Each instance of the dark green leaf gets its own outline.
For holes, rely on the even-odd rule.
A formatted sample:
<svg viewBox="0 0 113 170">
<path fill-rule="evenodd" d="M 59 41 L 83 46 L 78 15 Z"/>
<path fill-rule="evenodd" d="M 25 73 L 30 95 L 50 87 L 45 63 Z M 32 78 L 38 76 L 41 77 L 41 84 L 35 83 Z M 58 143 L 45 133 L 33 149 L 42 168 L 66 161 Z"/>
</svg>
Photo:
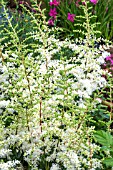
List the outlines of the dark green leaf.
<svg viewBox="0 0 113 170">
<path fill-rule="evenodd" d="M 109 147 L 113 144 L 113 139 L 110 133 L 108 132 L 106 132 L 102 130 L 98 131 L 94 134 L 94 136 L 95 140 L 97 141 L 102 145 Z"/>
<path fill-rule="evenodd" d="M 105 159 L 104 159 L 103 163 L 107 165 L 107 166 L 111 166 L 112 168 L 113 164 L 113 158 L 107 158 Z"/>
</svg>

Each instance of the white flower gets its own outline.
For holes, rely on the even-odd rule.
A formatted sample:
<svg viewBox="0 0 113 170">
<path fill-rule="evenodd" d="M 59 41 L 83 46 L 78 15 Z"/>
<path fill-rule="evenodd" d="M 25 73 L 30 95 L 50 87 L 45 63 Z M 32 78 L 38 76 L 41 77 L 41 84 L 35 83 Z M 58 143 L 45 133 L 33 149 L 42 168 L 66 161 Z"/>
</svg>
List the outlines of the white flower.
<svg viewBox="0 0 113 170">
<path fill-rule="evenodd" d="M 52 168 L 51 166 L 50 170 L 60 170 L 59 165 L 57 164 L 52 164 Z"/>
<path fill-rule="evenodd" d="M 73 152 L 75 151 L 69 151 L 67 154 L 67 155 L 70 159 L 71 163 L 76 165 L 77 168 L 80 164 L 78 157 L 76 153 Z"/>
<path fill-rule="evenodd" d="M 9 100 L 5 101 L 7 100 L 3 100 L 1 101 L 0 102 L 0 108 L 5 108 L 3 107 L 9 106 L 7 105 L 11 102 Z"/>
<path fill-rule="evenodd" d="M 46 63 L 44 63 L 40 66 L 39 73 L 41 73 L 42 75 L 47 73 Z"/>
<path fill-rule="evenodd" d="M 102 54 L 102 57 L 105 59 L 108 55 L 109 57 L 110 53 L 106 51 L 105 50 Z"/>
<path fill-rule="evenodd" d="M 94 99 L 98 102 L 96 103 L 102 103 L 102 99 L 100 98 L 98 98 Z"/>
<path fill-rule="evenodd" d="M 0 163 L 0 170 L 9 170 L 9 169 L 14 167 L 16 165 L 21 163 L 17 160 L 13 160 L 15 161 L 9 161 L 5 163 Z"/>
<path fill-rule="evenodd" d="M 80 101 L 79 103 L 79 107 L 82 108 L 86 109 L 86 107 L 84 103 Z"/>
<path fill-rule="evenodd" d="M 11 150 L 7 149 L 4 149 L 4 148 L 0 150 L 0 157 L 3 158 L 10 154 L 11 154 Z"/>
<path fill-rule="evenodd" d="M 12 53 L 11 56 L 13 56 L 15 59 L 19 57 L 14 53 Z"/>
<path fill-rule="evenodd" d="M 105 59 L 104 57 L 106 57 L 102 55 L 102 57 L 101 55 L 98 59 L 97 57 L 97 61 L 99 64 L 103 64 L 105 62 L 104 58 Z"/>
</svg>

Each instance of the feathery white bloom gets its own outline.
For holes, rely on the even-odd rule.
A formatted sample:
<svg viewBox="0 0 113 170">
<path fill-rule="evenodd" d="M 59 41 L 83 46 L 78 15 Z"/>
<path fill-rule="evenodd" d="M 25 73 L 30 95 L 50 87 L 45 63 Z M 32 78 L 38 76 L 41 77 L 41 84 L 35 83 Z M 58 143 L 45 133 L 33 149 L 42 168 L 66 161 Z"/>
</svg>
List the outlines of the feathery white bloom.
<svg viewBox="0 0 113 170">
<path fill-rule="evenodd" d="M 52 168 L 51 166 L 50 170 L 60 170 L 59 165 L 57 164 L 52 164 Z"/>
<path fill-rule="evenodd" d="M 7 100 L 3 100 L 1 101 L 0 102 L 0 108 L 2 108 L 7 107 L 10 102 L 9 100 L 5 101 Z"/>
</svg>

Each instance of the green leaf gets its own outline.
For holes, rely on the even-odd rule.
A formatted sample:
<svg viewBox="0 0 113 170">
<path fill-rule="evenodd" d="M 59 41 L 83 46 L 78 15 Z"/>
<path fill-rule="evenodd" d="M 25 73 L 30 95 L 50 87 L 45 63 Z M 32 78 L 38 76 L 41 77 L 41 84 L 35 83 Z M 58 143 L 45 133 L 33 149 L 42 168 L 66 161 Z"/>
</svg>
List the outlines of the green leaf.
<svg viewBox="0 0 113 170">
<path fill-rule="evenodd" d="M 112 168 L 113 164 L 113 158 L 107 158 L 105 159 L 104 159 L 103 163 L 107 165 L 107 166 L 111 166 Z"/>
<path fill-rule="evenodd" d="M 108 132 L 106 132 L 102 130 L 98 131 L 94 134 L 94 139 L 102 145 L 104 146 L 111 147 L 109 146 L 113 145 L 113 140 L 112 135 Z"/>
</svg>

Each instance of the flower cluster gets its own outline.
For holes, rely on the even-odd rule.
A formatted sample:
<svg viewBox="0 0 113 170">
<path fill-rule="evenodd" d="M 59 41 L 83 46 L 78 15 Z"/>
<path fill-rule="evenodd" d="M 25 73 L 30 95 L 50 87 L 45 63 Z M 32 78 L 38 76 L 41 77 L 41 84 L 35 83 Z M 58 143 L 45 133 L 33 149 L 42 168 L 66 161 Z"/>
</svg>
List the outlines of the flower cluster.
<svg viewBox="0 0 113 170">
<path fill-rule="evenodd" d="M 1 49 L 0 52 L 1 57 L 0 60 L 0 87 L 1 91 L 0 102 L 0 135 L 1 133 L 0 167 L 2 170 L 9 169 L 41 169 L 59 170 L 92 169 L 90 170 L 102 169 L 102 160 L 97 156 L 101 148 L 93 141 L 94 128 L 93 124 L 85 126 L 90 122 L 93 123 L 93 118 L 90 114 L 94 109 L 97 110 L 96 105 L 99 101 L 95 101 L 98 95 L 97 92 L 106 86 L 106 79 L 101 76 L 105 73 L 101 68 L 100 60 L 102 62 L 107 55 L 101 56 L 98 49 L 93 47 L 95 38 L 89 37 L 82 41 L 66 39 L 61 41 L 53 33 L 60 30 L 53 27 L 51 29 L 41 20 L 35 20 L 33 15 L 33 22 L 38 25 L 33 27 L 33 32 L 28 32 L 27 37 L 21 42 L 16 33 L 16 27 L 9 34 L 10 29 L 7 31 L 11 38 L 10 45 L 8 42 L 0 44 Z M 49 4 L 55 7 L 50 12 L 50 17 L 56 17 L 57 13 L 55 6 L 59 5 L 58 1 L 54 1 Z M 69 15 L 72 23 L 74 15 Z M 4 34 L 7 40 L 6 28 Z M 10 24 L 11 27 L 11 20 L 9 20 Z"/>
<path fill-rule="evenodd" d="M 2 79 L 3 88 L 8 84 L 7 95 L 11 95 L 9 103 L 5 107 L 5 113 L 6 118 L 8 113 L 12 114 L 13 121 L 7 129 L 7 126 L 2 134 L 4 137 L 3 141 L 4 145 L 3 146 L 16 148 L 16 155 L 20 150 L 20 153 L 24 152 L 24 159 L 32 168 L 41 167 L 46 166 L 46 163 L 43 166 L 43 161 L 49 164 L 51 170 L 56 169 L 63 169 L 70 170 L 80 169 L 84 167 L 88 168 L 92 166 L 93 169 L 102 168 L 101 160 L 93 158 L 93 154 L 97 153 L 100 149 L 96 144 L 89 142 L 89 136 L 92 136 L 94 129 L 93 127 L 85 127 L 85 112 L 87 111 L 90 104 L 85 101 L 86 98 L 90 100 L 90 97 L 94 91 L 101 88 L 106 85 L 106 81 L 102 76 L 103 72 L 100 67 L 99 58 L 94 59 L 98 53 L 97 49 L 90 51 L 90 48 L 81 44 L 77 46 L 74 42 L 67 39 L 65 41 L 61 41 L 53 35 L 47 37 L 47 44 L 48 48 L 45 48 L 46 40 L 43 45 L 43 39 L 38 33 L 34 34 L 34 39 L 39 40 L 38 49 L 36 49 L 37 54 L 34 58 L 32 52 L 25 57 L 25 62 L 21 63 L 16 51 L 10 55 L 10 59 L 6 54 L 1 54 L 8 59 L 4 66 L 0 65 L 3 71 L 1 75 Z M 2 164 L 3 170 L 5 166 L 9 167 L 9 162 Z M 14 109 L 19 114 L 14 117 Z M 7 154 L 5 151 L 2 157 Z M 18 66 L 14 66 L 18 63 L 20 63 Z M 7 75 L 5 79 L 3 75 Z M 93 100 L 91 104 L 93 108 Z M 7 131 L 9 127 L 11 131 Z M 5 138 L 8 133 L 7 139 Z M 92 153 L 92 157 L 91 157 L 90 153 Z M 10 75 L 10 81 L 9 78 L 9 73 Z M 11 164 L 12 166 L 16 164 Z"/>
<path fill-rule="evenodd" d="M 110 73 L 111 73 L 112 76 L 113 70 L 113 54 L 108 52 L 105 53 L 107 54 L 105 58 L 104 57 L 104 62 L 102 64 L 102 68 Z"/>
<path fill-rule="evenodd" d="M 48 24 L 52 26 L 54 25 L 54 22 L 56 19 L 57 14 L 56 7 L 52 8 L 51 7 L 49 14 L 50 17 L 51 15 L 51 19 L 49 19 Z M 60 1 L 54 0 L 48 4 L 50 4 L 50 6 L 58 6 L 60 3 Z"/>
<path fill-rule="evenodd" d="M 57 14 L 57 10 L 56 7 L 60 5 L 60 0 L 58 1 L 59 0 L 54 0 L 51 2 L 49 2 L 50 7 L 54 7 L 55 8 L 50 8 L 49 16 L 51 16 L 51 19 L 49 19 L 48 24 L 52 26 L 53 26 L 56 19 Z M 70 22 L 74 22 L 75 16 L 76 15 L 69 12 L 67 14 L 67 20 L 72 21 Z M 77 0 L 75 4 L 77 8 L 78 7 L 79 7 L 80 4 L 78 3 L 81 3 L 81 0 Z M 89 1 L 95 5 L 97 4 L 98 0 L 91 0 Z M 86 2 L 84 1 L 83 0 L 82 5 L 86 5 Z M 69 4 L 73 3 L 71 1 L 70 0 Z"/>
<path fill-rule="evenodd" d="M 98 3 L 98 0 L 91 0 L 89 1 L 95 5 Z M 76 4 L 76 7 L 79 7 L 80 4 L 78 4 L 82 1 L 81 0 L 77 0 L 75 4 Z M 81 4 L 86 5 L 86 2 L 84 1 L 81 2 L 83 3 Z"/>
<path fill-rule="evenodd" d="M 12 169 L 21 162 L 17 161 L 19 160 L 14 160 L 16 161 L 9 161 L 6 163 L 0 163 L 0 166 L 1 170 L 8 170 Z"/>
<path fill-rule="evenodd" d="M 56 18 L 57 14 L 56 7 L 52 8 L 50 8 L 49 16 L 51 16 L 51 19 L 49 19 L 48 24 L 51 26 L 55 25 L 54 24 L 54 22 Z M 67 16 L 67 20 L 72 21 L 70 22 L 74 22 L 75 14 L 68 13 Z M 54 0 L 48 4 L 50 4 L 50 6 L 56 6 L 60 5 L 60 1 Z"/>
</svg>

